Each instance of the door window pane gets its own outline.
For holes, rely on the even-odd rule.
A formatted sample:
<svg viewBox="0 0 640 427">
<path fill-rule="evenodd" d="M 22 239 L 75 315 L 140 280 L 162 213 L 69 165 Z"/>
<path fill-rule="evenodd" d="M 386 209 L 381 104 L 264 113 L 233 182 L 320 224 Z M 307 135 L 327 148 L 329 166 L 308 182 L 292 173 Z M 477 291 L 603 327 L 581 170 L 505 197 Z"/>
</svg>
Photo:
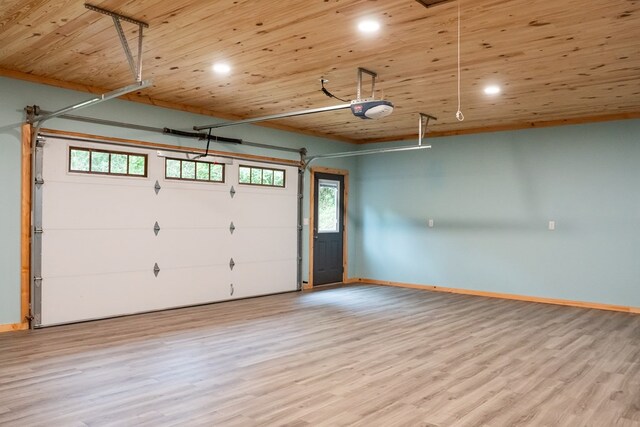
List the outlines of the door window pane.
<svg viewBox="0 0 640 427">
<path fill-rule="evenodd" d="M 195 179 L 195 162 L 191 161 L 182 161 L 182 178 L 185 179 Z"/>
<path fill-rule="evenodd" d="M 251 183 L 254 184 L 262 184 L 262 169 L 258 168 L 252 168 L 251 171 Z"/>
<path fill-rule="evenodd" d="M 275 170 L 274 173 L 274 184 L 272 185 L 279 186 L 284 186 L 284 171 L 279 170 Z"/>
<path fill-rule="evenodd" d="M 129 155 L 129 175 L 137 175 L 146 176 L 146 170 L 145 166 L 146 156 Z"/>
<path fill-rule="evenodd" d="M 224 182 L 223 175 L 224 168 L 223 165 L 219 164 L 211 164 L 210 167 L 210 180 L 213 181 L 220 182 Z"/>
<path fill-rule="evenodd" d="M 239 183 L 246 183 L 246 184 L 250 183 L 250 168 L 248 167 L 240 166 L 239 169 Z"/>
<path fill-rule="evenodd" d="M 111 156 L 110 173 L 117 174 L 127 174 L 127 170 L 128 154 L 117 154 L 113 153 Z"/>
<path fill-rule="evenodd" d="M 109 173 L 109 153 L 95 151 L 91 153 L 91 172 Z"/>
<path fill-rule="evenodd" d="M 263 184 L 266 185 L 273 185 L 274 172 L 273 170 L 265 169 L 263 171 Z"/>
<path fill-rule="evenodd" d="M 196 162 L 196 179 L 199 180 L 209 180 L 209 163 Z"/>
<path fill-rule="evenodd" d="M 89 160 L 90 152 L 84 150 L 70 149 L 70 171 L 78 171 L 89 172 Z"/>
<path fill-rule="evenodd" d="M 323 180 L 319 180 L 318 191 L 318 233 L 340 232 L 339 218 L 340 194 L 340 181 Z"/>
<path fill-rule="evenodd" d="M 166 172 L 165 176 L 168 178 L 180 178 L 180 160 L 172 159 L 166 159 Z"/>
</svg>

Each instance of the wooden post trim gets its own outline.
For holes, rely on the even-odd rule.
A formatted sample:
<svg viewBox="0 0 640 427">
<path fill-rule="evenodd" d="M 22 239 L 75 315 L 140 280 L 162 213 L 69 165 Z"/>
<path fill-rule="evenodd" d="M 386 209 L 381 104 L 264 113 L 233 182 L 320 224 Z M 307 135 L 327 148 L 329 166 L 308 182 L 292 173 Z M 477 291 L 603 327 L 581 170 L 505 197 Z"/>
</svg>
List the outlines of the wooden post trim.
<svg viewBox="0 0 640 427">
<path fill-rule="evenodd" d="M 29 325 L 30 306 L 31 238 L 32 183 L 32 148 L 31 141 L 32 125 L 24 123 L 22 127 L 21 143 L 22 147 L 21 209 L 21 310 L 20 329 L 27 329 Z"/>
</svg>

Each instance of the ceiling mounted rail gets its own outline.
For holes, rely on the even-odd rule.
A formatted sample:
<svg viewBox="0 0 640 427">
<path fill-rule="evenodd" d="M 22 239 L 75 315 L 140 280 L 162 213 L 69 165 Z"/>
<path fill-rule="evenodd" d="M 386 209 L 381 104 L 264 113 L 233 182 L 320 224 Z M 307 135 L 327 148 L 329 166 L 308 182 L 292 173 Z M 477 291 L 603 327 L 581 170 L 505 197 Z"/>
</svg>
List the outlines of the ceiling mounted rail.
<svg viewBox="0 0 640 427">
<path fill-rule="evenodd" d="M 358 68 L 357 81 L 357 94 L 356 99 L 348 103 L 331 106 L 270 115 L 236 121 L 219 123 L 210 125 L 194 126 L 193 129 L 197 131 L 261 122 L 286 118 L 313 114 L 346 109 L 350 109 L 355 116 L 364 119 L 375 119 L 388 116 L 393 110 L 393 104 L 385 100 L 374 100 L 377 73 L 363 68 Z M 362 78 L 363 74 L 371 75 L 372 84 L 370 98 L 362 99 Z M 325 79 L 321 79 L 324 88 Z M 327 94 L 326 90 L 322 91 Z"/>
<path fill-rule="evenodd" d="M 418 145 L 412 146 L 390 147 L 381 148 L 366 150 L 362 150 L 322 154 L 305 158 L 305 166 L 307 167 L 311 165 L 311 163 L 319 159 L 341 158 L 384 153 L 409 151 L 425 149 L 431 148 L 431 145 L 423 145 L 422 143 L 430 119 L 437 120 L 434 116 L 422 113 L 419 113 L 419 132 Z"/>
<path fill-rule="evenodd" d="M 145 80 L 127 86 L 98 96 L 94 98 L 69 106 L 53 112 L 46 113 L 35 111 L 37 116 L 34 121 L 44 122 L 46 120 L 63 115 L 68 112 L 84 108 L 133 92 L 147 87 L 152 84 L 150 80 Z"/>
<path fill-rule="evenodd" d="M 131 70 L 135 80 L 138 82 L 142 81 L 142 55 L 143 29 L 150 26 L 146 23 L 93 5 L 85 3 L 85 8 L 108 16 L 112 17 L 115 28 L 117 32 Z M 137 57 L 135 62 L 123 29 L 121 23 L 121 21 L 129 22 L 138 26 L 138 32 Z"/>
<path fill-rule="evenodd" d="M 285 113 L 276 114 L 265 116 L 230 122 L 226 122 L 212 125 L 194 126 L 193 129 L 198 131 L 201 130 L 212 129 L 231 126 L 254 123 L 291 117 L 306 115 L 337 110 L 348 109 L 352 108 L 350 103 L 338 105 L 297 111 Z"/>
</svg>

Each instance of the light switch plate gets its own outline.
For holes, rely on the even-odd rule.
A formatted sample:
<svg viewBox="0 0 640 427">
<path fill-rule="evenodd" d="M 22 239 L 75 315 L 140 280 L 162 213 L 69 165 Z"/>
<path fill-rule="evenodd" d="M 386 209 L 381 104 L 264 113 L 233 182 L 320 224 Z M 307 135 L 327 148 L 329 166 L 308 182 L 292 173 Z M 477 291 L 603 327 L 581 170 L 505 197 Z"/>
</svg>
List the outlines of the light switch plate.
<svg viewBox="0 0 640 427">
<path fill-rule="evenodd" d="M 556 222 L 554 220 L 550 220 L 548 223 L 548 228 L 550 231 L 554 231 L 556 226 Z"/>
<path fill-rule="evenodd" d="M 429 219 L 428 222 L 428 226 L 431 228 L 435 227 L 434 226 L 434 221 L 433 219 Z"/>
</svg>

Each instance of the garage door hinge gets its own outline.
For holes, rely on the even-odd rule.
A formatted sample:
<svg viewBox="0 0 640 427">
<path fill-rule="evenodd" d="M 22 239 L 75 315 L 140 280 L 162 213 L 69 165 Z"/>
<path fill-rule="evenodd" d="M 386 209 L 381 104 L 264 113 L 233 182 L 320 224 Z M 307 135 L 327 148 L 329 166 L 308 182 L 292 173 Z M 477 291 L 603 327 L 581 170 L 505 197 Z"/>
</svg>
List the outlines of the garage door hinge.
<svg viewBox="0 0 640 427">
<path fill-rule="evenodd" d="M 157 236 L 160 230 L 160 227 L 157 221 L 156 221 L 153 230 L 154 228 L 154 232 L 156 236 Z"/>
<path fill-rule="evenodd" d="M 35 184 L 38 186 L 42 186 L 40 185 L 44 184 L 44 180 L 42 176 L 43 175 L 38 174 L 35 179 Z"/>
<path fill-rule="evenodd" d="M 304 230 L 303 229 L 303 226 L 302 225 L 298 225 L 297 229 L 300 231 Z"/>
<path fill-rule="evenodd" d="M 155 277 L 157 277 L 160 271 L 160 269 L 157 263 L 155 263 L 153 270 Z"/>
<path fill-rule="evenodd" d="M 42 282 L 42 278 L 38 276 L 34 276 L 33 282 L 34 280 L 34 286 L 38 288 L 41 287 Z"/>
<path fill-rule="evenodd" d="M 46 141 L 46 139 L 42 136 L 37 136 L 36 141 L 36 147 L 43 147 Z"/>
<path fill-rule="evenodd" d="M 158 194 L 161 188 L 161 187 L 158 181 L 156 180 L 154 187 L 154 188 L 156 195 Z"/>
<path fill-rule="evenodd" d="M 229 229 L 231 234 L 233 234 L 233 232 L 234 232 L 236 228 L 233 222 L 231 222 Z"/>
<path fill-rule="evenodd" d="M 41 234 L 43 233 L 43 229 L 40 227 L 35 227 L 34 229 L 34 233 L 37 234 Z"/>
<path fill-rule="evenodd" d="M 231 199 L 232 198 L 235 196 L 236 192 L 235 188 L 232 186 L 230 190 Z"/>
<path fill-rule="evenodd" d="M 235 265 L 235 263 L 233 259 L 233 258 L 231 258 L 229 264 L 230 270 L 234 270 L 233 269 Z"/>
<path fill-rule="evenodd" d="M 303 194 L 301 193 L 298 194 L 298 199 L 303 199 Z"/>
</svg>

